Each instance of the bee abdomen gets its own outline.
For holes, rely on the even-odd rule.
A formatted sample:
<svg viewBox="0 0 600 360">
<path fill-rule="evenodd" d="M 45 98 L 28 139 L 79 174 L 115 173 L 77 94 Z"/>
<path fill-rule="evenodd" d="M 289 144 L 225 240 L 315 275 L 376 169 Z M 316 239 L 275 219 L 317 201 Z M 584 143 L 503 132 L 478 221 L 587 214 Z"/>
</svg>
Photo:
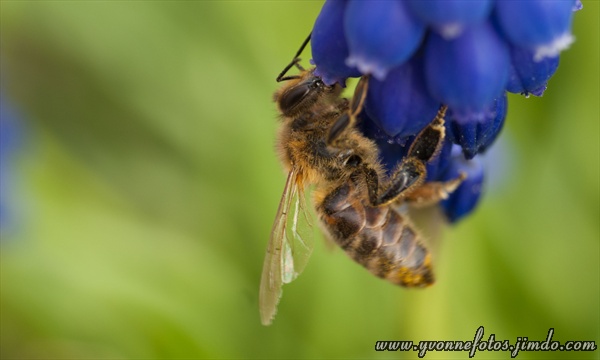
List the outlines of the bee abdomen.
<svg viewBox="0 0 600 360">
<path fill-rule="evenodd" d="M 422 243 L 419 235 L 408 220 L 391 206 L 373 207 L 358 200 L 350 201 L 350 185 L 345 185 L 331 192 L 323 201 L 321 219 L 330 235 L 337 244 L 344 249 L 349 256 L 362 265 L 375 275 L 396 284 L 409 287 L 421 287 L 430 285 L 434 282 L 434 278 L 431 266 L 431 255 Z"/>
<path fill-rule="evenodd" d="M 318 208 L 322 214 L 321 219 L 332 238 L 339 246 L 346 250 L 358 233 L 364 228 L 366 220 L 363 207 L 354 207 L 349 201 L 349 197 L 351 193 L 351 189 L 348 183 L 337 188 L 326 196 L 322 204 Z"/>
</svg>

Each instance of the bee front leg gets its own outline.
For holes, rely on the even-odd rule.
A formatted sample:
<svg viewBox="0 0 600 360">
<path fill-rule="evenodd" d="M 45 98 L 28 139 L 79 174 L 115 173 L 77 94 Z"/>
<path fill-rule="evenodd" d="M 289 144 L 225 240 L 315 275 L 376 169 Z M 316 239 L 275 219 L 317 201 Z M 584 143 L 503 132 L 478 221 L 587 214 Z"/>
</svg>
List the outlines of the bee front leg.
<svg viewBox="0 0 600 360">
<path fill-rule="evenodd" d="M 362 111 L 368 88 L 369 78 L 368 74 L 361 77 L 355 89 L 353 96 L 350 102 L 350 107 L 349 111 L 350 117 L 355 118 Z"/>
<path fill-rule="evenodd" d="M 333 124 L 329 130 L 327 138 L 327 145 L 338 148 L 342 147 L 342 139 L 341 135 L 346 129 L 351 128 L 356 124 L 356 118 L 362 109 L 366 96 L 368 88 L 368 84 L 369 76 L 363 76 L 358 83 L 353 96 L 350 102 L 348 111 L 338 118 Z"/>
<path fill-rule="evenodd" d="M 337 119 L 333 124 L 329 130 L 326 141 L 327 145 L 338 149 L 343 147 L 342 145 L 343 139 L 340 135 L 349 127 L 353 124 L 353 120 L 351 118 L 348 114 L 349 113 L 345 113 Z"/>
</svg>

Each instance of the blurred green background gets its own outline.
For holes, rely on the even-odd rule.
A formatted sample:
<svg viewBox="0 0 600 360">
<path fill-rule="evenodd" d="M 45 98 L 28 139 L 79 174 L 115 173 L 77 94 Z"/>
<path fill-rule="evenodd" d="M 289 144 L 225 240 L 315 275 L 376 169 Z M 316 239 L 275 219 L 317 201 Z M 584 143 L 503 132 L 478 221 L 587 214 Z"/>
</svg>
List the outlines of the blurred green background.
<svg viewBox="0 0 600 360">
<path fill-rule="evenodd" d="M 310 31 L 321 2 L 101 1 L 1 1 L 2 92 L 22 119 L 23 137 L 14 162 L 11 207 L 16 219 L 3 229 L 1 249 L 1 358 L 149 358 L 416 358 L 416 353 L 375 353 L 375 340 L 471 340 L 480 324 L 499 341 L 523 336 L 542 341 L 551 327 L 555 328 L 554 340 L 599 340 L 599 218 L 600 121 L 598 1 L 584 1 L 584 9 L 575 15 L 574 31 L 577 41 L 561 56 L 561 64 L 543 98 L 510 96 L 508 121 L 489 163 L 491 174 L 482 203 L 474 214 L 446 232 L 436 251 L 437 285 L 425 290 L 404 290 L 375 278 L 339 251 L 329 251 L 320 239 L 304 274 L 286 288 L 273 326 L 262 327 L 258 313 L 258 289 L 264 252 L 285 179 L 273 150 L 277 121 L 271 95 L 277 86 L 274 79 Z M 518 358 L 599 358 L 599 352 L 520 353 Z M 467 358 L 468 353 L 429 353 L 426 358 Z M 478 352 L 476 358 L 510 358 L 508 353 Z"/>
</svg>

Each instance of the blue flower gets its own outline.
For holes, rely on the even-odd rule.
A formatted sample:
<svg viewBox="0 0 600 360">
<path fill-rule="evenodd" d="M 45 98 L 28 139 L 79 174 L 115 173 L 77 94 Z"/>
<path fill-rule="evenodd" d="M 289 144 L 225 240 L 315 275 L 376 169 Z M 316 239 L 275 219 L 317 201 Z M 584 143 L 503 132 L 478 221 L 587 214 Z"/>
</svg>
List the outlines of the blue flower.
<svg viewBox="0 0 600 360">
<path fill-rule="evenodd" d="M 534 59 L 539 61 L 546 57 L 555 57 L 572 43 L 573 37 L 570 32 L 573 11 L 577 6 L 574 0 L 528 0 L 526 1 L 497 1 L 495 10 L 498 24 L 502 32 L 510 43 L 516 46 L 527 48 L 535 52 Z"/>
<path fill-rule="evenodd" d="M 547 83 L 558 67 L 559 61 L 559 57 L 547 57 L 540 61 L 534 61 L 534 51 L 528 49 L 511 46 L 510 50 L 512 63 L 511 62 L 510 73 L 507 85 L 506 90 L 512 93 L 519 93 L 527 96 L 530 94 L 537 96 L 541 96 L 547 87 Z"/>
<path fill-rule="evenodd" d="M 443 176 L 450 165 L 452 158 L 452 150 L 457 147 L 449 138 L 446 138 L 442 146 L 438 155 L 428 163 L 426 168 L 427 172 L 427 176 L 426 181 L 442 181 L 442 174 Z"/>
<path fill-rule="evenodd" d="M 390 136 L 400 138 L 413 135 L 426 126 L 435 116 L 439 108 L 439 102 L 432 98 L 425 86 L 422 56 L 415 56 L 413 60 L 407 62 L 391 71 L 383 82 L 374 78 L 370 80 L 365 106 L 365 110 L 371 119 Z"/>
<path fill-rule="evenodd" d="M 507 81 L 510 61 L 508 47 L 488 22 L 466 28 L 461 35 L 450 40 L 445 39 L 435 33 L 431 34 L 425 46 L 426 79 L 429 90 L 436 99 L 465 115 L 473 113 L 474 118 L 504 92 Z M 465 118 L 464 121 L 471 121 L 471 118 Z"/>
<path fill-rule="evenodd" d="M 483 121 L 469 122 L 465 123 L 459 120 L 460 116 L 457 118 L 452 110 L 448 111 L 446 118 L 447 138 L 461 147 L 466 159 L 473 159 L 477 154 L 484 153 L 489 146 L 493 143 L 501 130 L 503 126 L 507 110 L 507 98 L 505 93 L 494 101 L 486 113 L 487 118 Z"/>
<path fill-rule="evenodd" d="M 492 7 L 492 0 L 480 0 L 476 1 L 468 0 L 455 0 L 451 1 L 445 0 L 407 0 L 407 5 L 417 18 L 429 25 L 435 31 L 445 38 L 450 39 L 460 35 L 465 27 L 471 25 L 483 22 L 490 14 Z"/>
<path fill-rule="evenodd" d="M 437 181 L 457 175 L 461 168 L 467 168 L 469 177 L 457 192 L 441 204 L 451 221 L 461 219 L 472 210 L 479 199 L 483 173 L 478 157 L 490 147 L 497 137 L 505 121 L 507 104 L 506 92 L 541 96 L 558 66 L 560 53 L 574 40 L 570 30 L 574 11 L 582 8 L 580 0 L 534 0 L 512 1 L 490 0 L 389 0 L 383 1 L 327 0 L 313 28 L 312 47 L 316 74 L 327 84 L 345 83 L 346 78 L 372 74 L 360 126 L 363 132 L 377 142 L 384 166 L 389 170 L 405 155 L 413 137 L 432 120 L 441 103 L 448 106 L 446 126 L 447 139 L 439 156 L 428 165 L 428 180 Z"/>
<path fill-rule="evenodd" d="M 344 84 L 346 78 L 351 77 L 359 77 L 361 74 L 357 69 L 346 66 L 345 61 L 349 54 L 348 46 L 344 32 L 344 25 L 345 1 L 334 1 L 330 0 L 325 3 L 319 15 L 316 20 L 311 39 L 311 45 L 313 57 L 313 62 L 316 66 L 315 75 L 320 76 L 327 85 L 331 85 L 337 82 Z"/>
<path fill-rule="evenodd" d="M 357 68 L 363 73 L 369 73 L 379 80 L 383 80 L 391 69 L 403 63 L 410 58 L 420 44 L 425 32 L 425 27 L 423 23 L 409 14 L 403 1 L 374 0 L 370 1 L 350 0 L 347 5 L 344 21 L 345 32 L 350 48 L 350 56 L 346 59 L 346 64 Z"/>
<path fill-rule="evenodd" d="M 440 204 L 446 216 L 450 222 L 454 223 L 473 211 L 477 205 L 481 196 L 484 179 L 484 175 L 483 166 L 479 158 L 475 158 L 472 160 L 465 160 L 461 153 L 460 147 L 455 145 L 452 149 L 451 157 L 448 165 L 444 172 L 439 176 L 438 181 L 446 181 L 454 179 L 458 177 L 460 173 L 466 173 L 467 177 L 455 191 L 450 195 L 448 199 L 442 200 Z"/>
<path fill-rule="evenodd" d="M 368 112 L 363 110 L 359 117 L 358 127 L 363 134 L 369 138 L 375 141 L 379 150 L 380 160 L 389 176 L 395 168 L 399 160 L 403 158 L 407 153 L 410 146 L 415 137 L 414 135 L 406 137 L 391 136 L 385 131 L 370 117 Z"/>
</svg>

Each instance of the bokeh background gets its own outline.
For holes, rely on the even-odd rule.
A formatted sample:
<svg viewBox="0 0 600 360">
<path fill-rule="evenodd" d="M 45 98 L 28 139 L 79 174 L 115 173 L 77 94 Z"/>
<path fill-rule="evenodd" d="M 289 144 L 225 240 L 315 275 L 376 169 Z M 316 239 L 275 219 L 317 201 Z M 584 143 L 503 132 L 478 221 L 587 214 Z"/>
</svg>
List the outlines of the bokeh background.
<svg viewBox="0 0 600 360">
<path fill-rule="evenodd" d="M 338 250 L 330 251 L 319 238 L 311 261 L 300 278 L 286 287 L 277 318 L 271 328 L 259 325 L 258 289 L 264 253 L 285 179 L 273 150 L 277 121 L 271 97 L 277 86 L 274 79 L 310 31 L 322 2 L 112 1 L 1 1 L 2 181 L 1 212 L 1 358 L 96 358 L 416 358 L 416 353 L 375 353 L 375 340 L 471 340 L 481 324 L 500 341 L 526 336 L 531 340 L 544 340 L 550 327 L 555 328 L 554 340 L 599 340 L 600 149 L 599 2 L 584 0 L 584 9 L 574 16 L 575 43 L 562 56 L 559 68 L 543 98 L 510 96 L 507 124 L 487 163 L 489 174 L 484 197 L 475 213 L 447 231 L 435 247 L 437 284 L 425 290 L 404 290 L 375 278 Z M 518 358 L 599 358 L 599 352 L 520 353 Z M 467 358 L 467 353 L 429 353 L 426 358 Z M 476 358 L 510 358 L 508 353 L 478 352 Z"/>
</svg>

